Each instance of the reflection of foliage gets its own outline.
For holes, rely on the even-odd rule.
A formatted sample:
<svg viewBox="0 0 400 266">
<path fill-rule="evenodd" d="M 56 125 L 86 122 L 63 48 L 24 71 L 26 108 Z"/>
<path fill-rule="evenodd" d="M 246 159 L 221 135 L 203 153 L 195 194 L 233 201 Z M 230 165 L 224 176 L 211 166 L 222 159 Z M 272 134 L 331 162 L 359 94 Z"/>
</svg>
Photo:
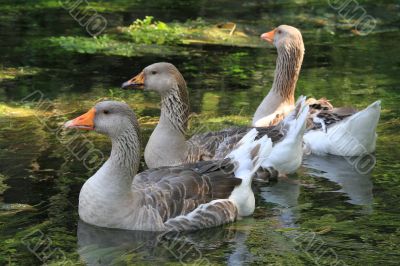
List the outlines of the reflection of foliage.
<svg viewBox="0 0 400 266">
<path fill-rule="evenodd" d="M 224 71 L 226 75 L 237 78 L 238 79 L 244 81 L 248 80 L 251 73 L 247 68 L 244 68 L 245 65 L 242 63 L 243 59 L 245 60 L 248 56 L 249 54 L 245 52 L 238 52 L 232 54 L 228 57 L 223 59 L 221 63 L 224 67 Z"/>
<path fill-rule="evenodd" d="M 294 249 L 294 244 L 290 242 L 287 238 L 271 230 L 266 232 L 263 227 L 259 227 L 258 230 L 251 230 L 251 238 L 248 239 L 247 244 L 249 248 L 251 253 L 254 257 L 254 265 L 269 265 L 272 260 L 275 263 L 272 265 L 313 265 L 312 261 L 304 254 L 302 254 Z M 266 249 L 265 246 L 271 247 Z"/>
</svg>

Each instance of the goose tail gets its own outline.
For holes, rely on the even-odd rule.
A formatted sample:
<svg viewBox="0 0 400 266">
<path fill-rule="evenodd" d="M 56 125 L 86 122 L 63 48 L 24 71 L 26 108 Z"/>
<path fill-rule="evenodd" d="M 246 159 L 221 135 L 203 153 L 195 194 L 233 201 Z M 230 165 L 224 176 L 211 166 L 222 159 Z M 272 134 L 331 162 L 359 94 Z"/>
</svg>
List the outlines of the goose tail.
<svg viewBox="0 0 400 266">
<path fill-rule="evenodd" d="M 284 127 L 287 127 L 287 137 L 285 138 L 301 138 L 303 135 L 305 131 L 306 127 L 306 123 L 309 110 L 309 107 L 307 103 L 306 105 L 306 97 L 304 96 L 300 96 L 297 101 L 294 109 L 282 122 Z"/>
<path fill-rule="evenodd" d="M 376 130 L 379 121 L 381 109 L 381 101 L 379 100 L 373 103 L 366 108 L 356 113 L 347 119 L 340 123 L 339 123 L 328 130 L 328 138 L 331 145 L 331 149 L 330 153 L 341 156 L 358 156 L 371 153 L 375 151 L 377 135 Z"/>
<path fill-rule="evenodd" d="M 296 105 L 296 109 L 294 110 L 298 109 L 299 110 L 295 113 L 296 117 L 294 124 L 293 129 L 291 128 L 289 131 L 297 139 L 302 139 L 306 129 L 306 124 L 309 111 L 309 106 L 306 102 L 306 97 L 304 96 L 300 96 L 298 101 Z"/>
<path fill-rule="evenodd" d="M 283 140 L 275 144 L 268 158 L 262 162 L 262 168 L 267 169 L 271 167 L 278 171 L 279 173 L 284 175 L 290 173 L 295 172 L 301 164 L 303 153 L 303 136 L 306 129 L 306 124 L 309 110 L 309 106 L 306 103 L 306 97 L 301 96 L 296 103 L 295 109 L 283 120 L 281 125 L 284 136 Z"/>
<path fill-rule="evenodd" d="M 235 177 L 243 179 L 242 180 L 241 184 L 236 187 L 232 192 L 229 199 L 234 202 L 237 208 L 239 216 L 246 216 L 250 215 L 254 212 L 255 204 L 255 199 L 251 187 L 252 179 L 255 173 L 260 167 L 263 161 L 269 157 L 272 149 L 272 142 L 270 138 L 265 135 L 257 140 L 257 129 L 251 129 L 238 143 L 236 147 L 227 157 L 234 161 L 235 165 L 235 169 L 234 171 Z"/>
</svg>

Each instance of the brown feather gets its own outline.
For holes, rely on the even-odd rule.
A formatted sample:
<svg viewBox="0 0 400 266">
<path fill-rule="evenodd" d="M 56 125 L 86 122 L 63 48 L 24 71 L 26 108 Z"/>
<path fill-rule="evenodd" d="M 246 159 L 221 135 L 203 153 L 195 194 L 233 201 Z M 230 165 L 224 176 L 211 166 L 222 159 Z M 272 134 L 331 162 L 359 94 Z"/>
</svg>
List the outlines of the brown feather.
<svg viewBox="0 0 400 266">
<path fill-rule="evenodd" d="M 230 195 L 236 186 L 241 184 L 241 179 L 234 177 L 233 171 L 234 165 L 231 160 L 226 159 L 219 161 L 207 161 L 175 167 L 163 167 L 148 170 L 136 176 L 133 185 L 135 190 L 143 194 L 144 202 L 142 204 L 156 209 L 164 222 L 170 219 L 181 215 L 185 215 L 196 209 L 199 205 L 204 204 L 217 199 L 227 199 Z"/>
</svg>

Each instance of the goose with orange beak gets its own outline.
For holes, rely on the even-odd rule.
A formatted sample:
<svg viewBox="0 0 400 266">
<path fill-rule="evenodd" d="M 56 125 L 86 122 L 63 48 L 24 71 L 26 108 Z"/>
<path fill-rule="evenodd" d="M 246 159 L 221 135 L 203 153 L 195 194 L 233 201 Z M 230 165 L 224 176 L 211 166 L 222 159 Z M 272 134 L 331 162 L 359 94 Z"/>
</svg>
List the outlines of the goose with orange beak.
<svg viewBox="0 0 400 266">
<path fill-rule="evenodd" d="M 272 145 L 271 140 L 266 136 L 257 139 L 257 130 L 252 130 L 241 139 L 235 149 L 223 159 L 171 167 L 165 167 L 147 170 L 137 175 L 139 167 L 141 154 L 139 125 L 134 113 L 126 103 L 112 101 L 105 101 L 98 103 L 86 113 L 65 123 L 65 128 L 75 128 L 83 130 L 92 130 L 106 135 L 111 139 L 112 145 L 111 153 L 108 159 L 95 174 L 84 183 L 79 195 L 79 216 L 84 222 L 102 227 L 149 231 L 189 231 L 212 227 L 235 221 L 239 217 L 251 215 L 255 207 L 255 201 L 251 186 L 253 174 L 264 163 L 268 163 Z"/>
<path fill-rule="evenodd" d="M 355 108 L 348 107 L 334 108 L 329 101 L 324 98 L 317 100 L 310 97 L 307 101 L 310 107 L 309 119 L 310 123 L 304 136 L 304 141 L 306 145 L 306 150 L 318 155 L 329 154 L 344 156 L 358 156 L 374 152 L 377 137 L 376 132 L 376 128 L 379 120 L 381 108 L 380 101 L 376 101 L 366 108 L 358 112 Z M 264 127 L 274 125 L 278 123 L 287 116 L 294 106 L 294 95 L 304 55 L 304 45 L 301 33 L 297 28 L 286 25 L 282 25 L 272 30 L 261 35 L 261 38 L 276 47 L 278 54 L 272 87 L 267 95 L 258 107 L 253 117 L 252 125 Z"/>
<path fill-rule="evenodd" d="M 170 63 L 160 62 L 146 67 L 136 76 L 122 85 L 124 89 L 134 89 L 139 87 L 145 91 L 153 91 L 159 94 L 161 98 L 161 110 L 160 119 L 145 148 L 144 156 L 146 163 L 149 168 L 178 165 L 184 163 L 192 163 L 205 160 L 221 159 L 231 152 L 240 139 L 250 131 L 253 127 L 237 127 L 225 129 L 220 131 L 208 132 L 201 134 L 196 134 L 186 141 L 186 133 L 189 116 L 189 101 L 186 83 L 182 75 L 176 67 Z M 297 107 L 288 118 L 279 125 L 266 128 L 256 128 L 260 135 L 271 136 L 274 146 L 270 157 L 276 159 L 268 162 L 272 163 L 261 167 L 269 172 L 262 173 L 263 181 L 268 177 L 276 178 L 277 173 L 284 175 L 294 172 L 300 166 L 302 158 L 302 137 L 304 133 L 306 116 L 299 115 L 305 112 L 305 98 L 300 97 Z"/>
<path fill-rule="evenodd" d="M 84 130 L 94 130 L 94 119 L 96 111 L 95 108 L 92 108 L 86 113 L 74 119 L 67 122 L 66 122 L 64 126 L 67 128 L 76 128 Z"/>
<path fill-rule="evenodd" d="M 273 30 L 265 33 L 260 36 L 261 38 L 262 39 L 272 44 L 273 42 L 276 29 Z"/>
</svg>

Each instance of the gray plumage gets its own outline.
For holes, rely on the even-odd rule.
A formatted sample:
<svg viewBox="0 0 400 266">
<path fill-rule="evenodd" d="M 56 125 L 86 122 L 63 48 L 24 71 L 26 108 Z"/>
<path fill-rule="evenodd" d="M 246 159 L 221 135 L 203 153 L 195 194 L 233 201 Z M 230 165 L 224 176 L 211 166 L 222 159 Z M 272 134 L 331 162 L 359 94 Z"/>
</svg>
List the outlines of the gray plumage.
<svg viewBox="0 0 400 266">
<path fill-rule="evenodd" d="M 240 127 L 230 128 L 219 131 L 209 132 L 201 134 L 196 134 L 186 141 L 187 122 L 189 118 L 189 99 L 185 80 L 177 68 L 170 63 L 160 62 L 146 67 L 137 77 L 142 77 L 139 85 L 136 77 L 123 84 L 123 88 L 138 88 L 142 83 L 144 90 L 156 91 L 161 96 L 161 114 L 159 123 L 150 138 L 145 149 L 145 160 L 149 168 L 153 168 L 163 166 L 178 165 L 184 163 L 192 163 L 204 160 L 212 160 L 221 159 L 231 152 L 240 139 L 253 128 L 251 127 Z M 275 127 L 257 129 L 261 138 L 267 133 L 274 143 L 279 142 L 285 135 L 285 129 L 280 125 Z"/>
<path fill-rule="evenodd" d="M 141 194 L 142 201 L 142 205 L 152 208 L 160 215 L 161 219 L 165 224 L 167 230 L 181 231 L 182 230 L 192 230 L 216 226 L 225 223 L 234 221 L 237 213 L 236 207 L 230 203 L 222 203 L 209 204 L 212 200 L 224 199 L 228 198 L 235 186 L 240 185 L 241 179 L 234 177 L 233 172 L 234 166 L 230 159 L 224 160 L 203 162 L 174 167 L 163 167 L 150 169 L 139 174 L 135 178 L 132 185 L 134 191 Z M 216 211 L 212 208 L 221 208 L 222 205 L 229 209 L 225 212 Z M 196 210 L 196 213 L 191 215 L 189 219 L 186 215 Z M 201 205 L 205 205 L 198 210 L 195 209 Z"/>
<path fill-rule="evenodd" d="M 151 231 L 171 231 L 194 230 L 216 226 L 234 221 L 238 215 L 237 207 L 229 198 L 236 187 L 241 185 L 243 179 L 235 177 L 236 162 L 232 159 L 226 159 L 200 162 L 172 167 L 153 168 L 136 175 L 140 159 L 140 130 L 135 116 L 127 104 L 113 101 L 106 101 L 97 104 L 92 110 L 84 115 L 93 116 L 93 129 L 98 132 L 110 136 L 112 143 L 112 149 L 110 157 L 96 173 L 86 181 L 81 190 L 79 198 L 79 214 L 82 220 L 88 223 L 103 227 Z M 67 127 L 83 128 L 81 123 L 90 123 L 89 119 L 81 116 L 66 123 Z"/>
</svg>

